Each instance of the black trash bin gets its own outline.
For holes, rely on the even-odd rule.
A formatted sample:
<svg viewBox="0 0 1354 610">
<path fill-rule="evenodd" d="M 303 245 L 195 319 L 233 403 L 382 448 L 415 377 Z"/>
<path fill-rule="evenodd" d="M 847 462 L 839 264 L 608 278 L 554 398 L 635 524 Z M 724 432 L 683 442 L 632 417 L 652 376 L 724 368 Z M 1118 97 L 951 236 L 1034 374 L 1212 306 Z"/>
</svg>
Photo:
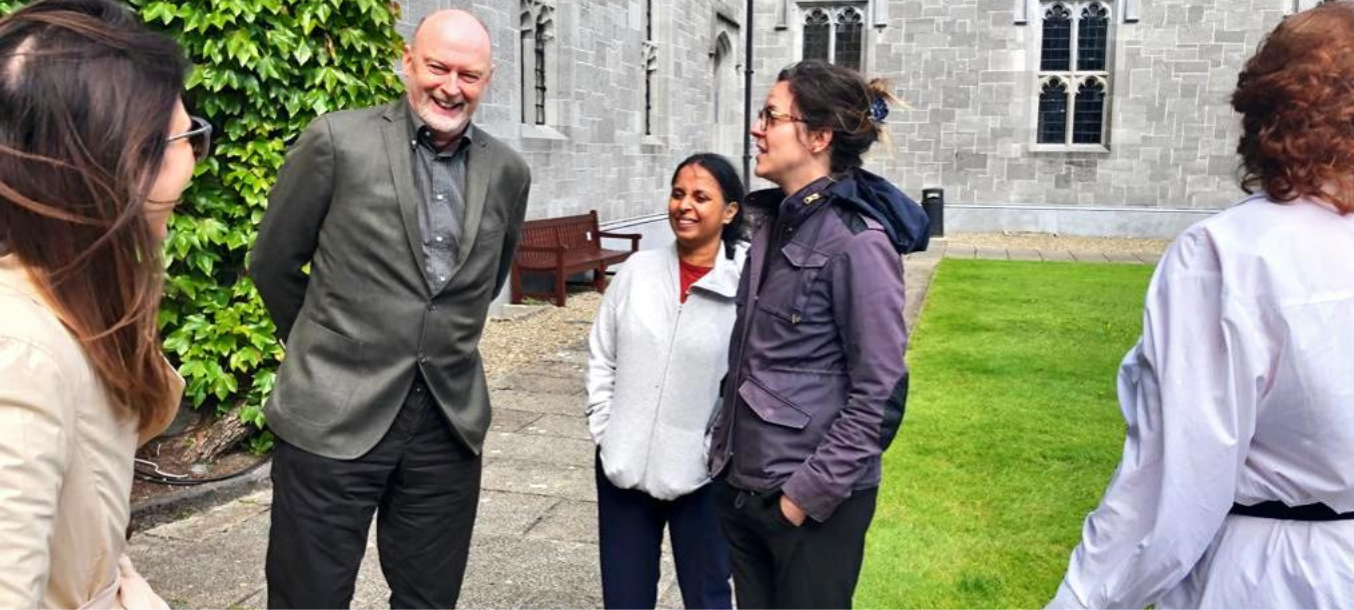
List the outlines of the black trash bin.
<svg viewBox="0 0 1354 610">
<path fill-rule="evenodd" d="M 922 206 L 930 222 L 930 229 L 929 236 L 934 237 L 944 237 L 944 188 L 927 188 L 922 190 Z"/>
</svg>

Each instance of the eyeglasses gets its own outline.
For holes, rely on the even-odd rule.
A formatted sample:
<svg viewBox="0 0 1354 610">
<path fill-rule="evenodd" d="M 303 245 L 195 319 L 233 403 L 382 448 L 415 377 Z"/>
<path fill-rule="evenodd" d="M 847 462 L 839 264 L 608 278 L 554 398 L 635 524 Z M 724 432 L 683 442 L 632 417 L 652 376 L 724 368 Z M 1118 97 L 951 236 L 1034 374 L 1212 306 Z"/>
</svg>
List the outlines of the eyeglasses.
<svg viewBox="0 0 1354 610">
<path fill-rule="evenodd" d="M 787 120 L 793 122 L 806 122 L 802 118 L 793 116 L 787 113 L 783 113 L 766 106 L 761 109 L 757 115 L 757 123 L 759 128 L 766 129 L 774 126 L 777 121 Z"/>
<path fill-rule="evenodd" d="M 198 162 L 204 161 L 210 150 L 212 127 L 206 120 L 195 116 L 190 116 L 191 130 L 184 132 L 170 135 L 166 138 L 166 142 L 173 142 L 180 139 L 188 139 L 193 155 Z"/>
</svg>

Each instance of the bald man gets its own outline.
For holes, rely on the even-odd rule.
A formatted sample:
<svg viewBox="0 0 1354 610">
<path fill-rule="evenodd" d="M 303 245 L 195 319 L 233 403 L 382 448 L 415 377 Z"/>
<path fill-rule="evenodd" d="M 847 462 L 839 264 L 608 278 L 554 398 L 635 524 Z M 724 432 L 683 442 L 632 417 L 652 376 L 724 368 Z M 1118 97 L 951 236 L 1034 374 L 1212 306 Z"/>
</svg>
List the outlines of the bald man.
<svg viewBox="0 0 1354 610">
<path fill-rule="evenodd" d="M 420 24 L 402 59 L 407 97 L 382 107 L 332 113 L 316 119 L 295 143 L 278 178 L 251 257 L 250 272 L 288 350 L 265 410 L 278 441 L 272 471 L 274 493 L 267 563 L 268 603 L 271 608 L 348 608 L 372 519 L 376 513 L 378 550 L 394 608 L 454 608 L 464 574 L 480 490 L 482 443 L 490 422 L 489 396 L 477 347 L 489 304 L 502 288 L 510 268 L 528 198 L 530 171 L 520 156 L 471 121 L 493 75 L 490 38 L 482 24 L 467 12 L 451 10 L 432 14 Z"/>
</svg>

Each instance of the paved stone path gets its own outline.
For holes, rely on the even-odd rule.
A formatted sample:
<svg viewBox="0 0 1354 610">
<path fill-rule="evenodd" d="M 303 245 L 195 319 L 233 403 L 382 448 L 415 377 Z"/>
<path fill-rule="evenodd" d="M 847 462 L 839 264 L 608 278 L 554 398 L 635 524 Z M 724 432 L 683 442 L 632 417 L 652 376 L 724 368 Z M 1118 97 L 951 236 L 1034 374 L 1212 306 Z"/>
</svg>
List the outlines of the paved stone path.
<svg viewBox="0 0 1354 610">
<path fill-rule="evenodd" d="M 594 450 L 583 417 L 585 352 L 582 345 L 557 353 L 518 372 L 491 381 L 495 414 L 485 449 L 483 491 L 461 603 L 462 607 L 600 607 L 597 561 L 596 508 L 592 466 Z M 245 497 L 134 536 L 131 554 L 139 569 L 172 605 L 185 607 L 252 608 L 265 606 L 263 569 L 269 520 L 270 488 Z M 382 577 L 373 536 L 360 573 L 353 608 L 387 608 L 388 591 Z M 664 607 L 681 607 L 668 561 L 660 588 Z"/>
<path fill-rule="evenodd" d="M 515 372 L 490 380 L 494 409 L 493 424 L 485 446 L 483 492 L 460 606 L 503 608 L 601 607 L 593 465 L 594 449 L 583 418 L 586 347 L 580 343 Z M 264 572 L 271 488 L 136 534 L 129 550 L 137 567 L 174 607 L 259 608 L 266 606 Z M 931 251 L 910 256 L 906 265 L 908 296 L 906 316 L 910 326 L 916 321 L 937 261 L 943 256 L 1035 260 L 1113 260 L 1106 254 L 949 248 L 944 240 L 935 241 Z M 373 536 L 358 579 L 353 608 L 387 608 L 388 596 Z M 670 557 L 665 550 L 660 599 L 662 608 L 682 607 Z M 1155 255 L 1137 256 L 1114 255 L 1124 262 L 1155 262 Z"/>
</svg>

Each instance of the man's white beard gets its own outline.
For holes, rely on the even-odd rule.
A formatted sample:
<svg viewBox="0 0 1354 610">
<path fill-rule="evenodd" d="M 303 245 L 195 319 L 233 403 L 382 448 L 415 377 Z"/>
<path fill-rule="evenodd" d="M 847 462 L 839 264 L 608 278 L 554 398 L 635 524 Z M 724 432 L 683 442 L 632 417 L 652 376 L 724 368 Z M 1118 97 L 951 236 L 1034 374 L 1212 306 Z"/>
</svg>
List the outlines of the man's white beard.
<svg viewBox="0 0 1354 610">
<path fill-rule="evenodd" d="M 456 118 L 446 117 L 440 114 L 437 103 L 432 96 L 425 95 L 416 106 L 416 112 L 426 125 L 435 132 L 442 135 L 451 134 L 459 134 L 464 128 L 469 118 L 465 111 L 468 106 L 463 106 L 460 115 Z"/>
</svg>

